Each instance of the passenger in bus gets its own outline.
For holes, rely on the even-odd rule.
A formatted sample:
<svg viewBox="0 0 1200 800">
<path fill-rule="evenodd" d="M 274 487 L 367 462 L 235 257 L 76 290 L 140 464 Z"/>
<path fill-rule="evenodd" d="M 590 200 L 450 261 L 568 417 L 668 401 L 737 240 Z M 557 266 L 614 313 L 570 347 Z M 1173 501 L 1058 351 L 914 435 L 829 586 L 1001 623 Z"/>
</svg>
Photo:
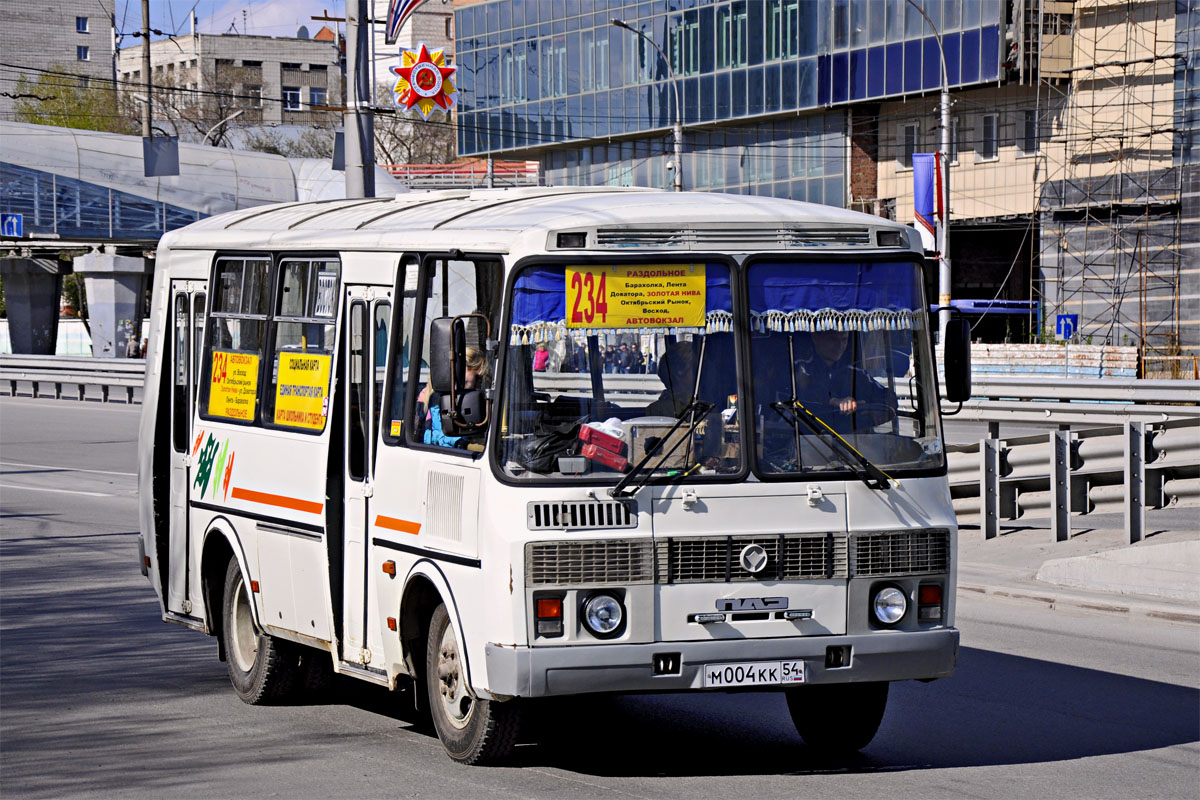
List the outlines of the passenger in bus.
<svg viewBox="0 0 1200 800">
<path fill-rule="evenodd" d="M 660 396 L 646 407 L 646 416 L 678 417 L 695 397 L 713 405 L 695 427 L 699 448 L 696 459 L 709 469 L 720 469 L 723 450 L 723 426 L 717 402 L 736 392 L 735 373 L 731 336 L 727 334 L 710 335 L 704 350 L 704 361 L 698 387 L 696 374 L 698 345 L 683 340 L 669 345 L 658 363 L 657 373 L 664 386 Z"/>
<path fill-rule="evenodd" d="M 449 448 L 464 449 L 482 452 L 482 432 L 474 432 L 464 435 L 449 435 L 442 418 L 441 395 L 433 391 L 428 383 L 417 398 L 418 413 L 424 415 L 424 429 L 422 441 L 427 444 Z M 483 351 L 470 346 L 466 350 L 466 364 L 463 390 L 478 388 L 487 382 L 489 374 L 489 368 Z"/>
<path fill-rule="evenodd" d="M 845 331 L 820 331 L 811 334 L 811 352 L 797 353 L 795 363 L 798 399 L 811 411 L 839 432 L 878 425 L 895 417 L 898 399 L 893 391 L 873 380 L 861 366 L 855 355 L 856 348 L 849 347 L 852 334 Z"/>
</svg>

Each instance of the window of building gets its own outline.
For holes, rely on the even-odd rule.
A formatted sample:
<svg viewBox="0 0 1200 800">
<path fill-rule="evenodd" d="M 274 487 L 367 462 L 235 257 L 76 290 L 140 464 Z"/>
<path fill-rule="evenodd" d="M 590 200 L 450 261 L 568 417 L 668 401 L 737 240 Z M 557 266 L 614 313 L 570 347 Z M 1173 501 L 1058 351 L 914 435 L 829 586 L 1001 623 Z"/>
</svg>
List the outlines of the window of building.
<svg viewBox="0 0 1200 800">
<path fill-rule="evenodd" d="M 248 99 L 251 108 L 258 109 L 262 109 L 262 89 L 261 85 L 246 85 L 243 90 Z"/>
<path fill-rule="evenodd" d="M 293 62 L 281 62 L 281 69 L 286 70 L 297 70 L 297 71 L 301 69 L 301 64 Z"/>
<path fill-rule="evenodd" d="M 262 60 L 243 60 L 241 65 L 245 68 L 262 68 Z M 193 61 L 193 67 L 196 62 Z"/>
<path fill-rule="evenodd" d="M 1019 148 L 1024 155 L 1032 155 L 1038 153 L 1039 147 L 1036 110 L 1024 110 L 1021 115 L 1021 128 L 1019 138 Z"/>
<path fill-rule="evenodd" d="M 90 48 L 87 46 L 77 46 L 77 61 L 90 61 Z"/>
<path fill-rule="evenodd" d="M 328 65 L 324 64 L 308 64 L 308 71 L 313 72 L 327 72 Z"/>
<path fill-rule="evenodd" d="M 610 84 L 609 45 L 609 40 L 608 36 L 598 35 L 595 44 L 595 89 L 600 90 L 608 89 Z"/>
<path fill-rule="evenodd" d="M 899 160 L 902 169 L 911 169 L 913 164 L 913 156 L 917 149 L 919 134 L 919 125 L 915 123 L 903 123 L 900 127 L 898 140 Z"/>
<path fill-rule="evenodd" d="M 310 107 L 321 106 L 327 105 L 327 92 L 326 88 L 312 87 L 309 90 L 309 103 Z"/>
<path fill-rule="evenodd" d="M 989 161 L 998 158 L 998 130 L 999 114 L 985 114 L 982 119 L 982 128 L 980 140 L 980 147 L 977 160 L 982 161 Z"/>
<path fill-rule="evenodd" d="M 85 16 L 76 16 L 76 29 L 77 33 L 89 33 L 89 18 Z"/>
<path fill-rule="evenodd" d="M 717 68 L 724 68 L 745 66 L 747 62 L 747 8 L 745 0 L 719 7 L 717 11 Z"/>
<path fill-rule="evenodd" d="M 301 104 L 300 87 L 294 87 L 284 86 L 282 89 L 282 106 L 284 111 L 296 111 L 300 110 Z"/>
</svg>

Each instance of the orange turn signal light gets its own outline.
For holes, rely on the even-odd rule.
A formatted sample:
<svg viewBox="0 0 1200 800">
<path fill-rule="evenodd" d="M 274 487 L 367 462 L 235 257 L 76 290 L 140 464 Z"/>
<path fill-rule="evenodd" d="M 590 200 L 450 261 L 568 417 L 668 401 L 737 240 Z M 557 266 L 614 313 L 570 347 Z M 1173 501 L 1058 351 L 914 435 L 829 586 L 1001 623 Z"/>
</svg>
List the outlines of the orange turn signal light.
<svg viewBox="0 0 1200 800">
<path fill-rule="evenodd" d="M 393 631 L 397 631 L 397 621 L 395 617 L 387 617 L 387 626 L 389 630 Z"/>
<path fill-rule="evenodd" d="M 388 560 L 390 561 L 385 561 L 382 565 L 382 571 L 386 574 L 393 577 L 396 575 L 396 566 L 394 561 Z"/>
<path fill-rule="evenodd" d="M 250 586 L 252 593 L 259 593 L 259 582 L 255 580 L 250 580 Z"/>
<path fill-rule="evenodd" d="M 537 599 L 536 606 L 536 615 L 538 619 L 560 619 L 563 615 L 562 598 L 558 597 L 542 597 Z"/>
<path fill-rule="evenodd" d="M 151 561 L 149 556 L 145 556 L 144 560 L 145 564 L 146 568 L 151 566 Z"/>
</svg>

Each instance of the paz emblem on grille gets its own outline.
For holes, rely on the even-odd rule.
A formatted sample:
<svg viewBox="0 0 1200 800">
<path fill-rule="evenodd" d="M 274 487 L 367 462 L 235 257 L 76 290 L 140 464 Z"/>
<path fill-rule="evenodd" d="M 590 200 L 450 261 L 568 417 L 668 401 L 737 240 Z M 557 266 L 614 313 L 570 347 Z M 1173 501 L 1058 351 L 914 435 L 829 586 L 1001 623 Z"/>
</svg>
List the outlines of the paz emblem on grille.
<svg viewBox="0 0 1200 800">
<path fill-rule="evenodd" d="M 768 556 L 764 547 L 758 544 L 751 544 L 743 548 L 739 556 L 739 563 L 742 568 L 748 572 L 755 574 L 763 570 L 767 564 Z"/>
</svg>

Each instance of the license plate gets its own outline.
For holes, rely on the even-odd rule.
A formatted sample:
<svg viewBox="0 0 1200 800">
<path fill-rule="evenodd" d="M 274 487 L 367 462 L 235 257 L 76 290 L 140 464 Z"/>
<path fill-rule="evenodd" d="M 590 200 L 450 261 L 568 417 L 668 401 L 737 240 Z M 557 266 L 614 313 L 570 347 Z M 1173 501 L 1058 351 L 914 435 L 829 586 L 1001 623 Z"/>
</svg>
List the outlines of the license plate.
<svg viewBox="0 0 1200 800">
<path fill-rule="evenodd" d="M 703 688 L 721 688 L 804 683 L 806 676 L 804 660 L 787 660 L 770 662 L 749 662 L 714 664 L 705 665 L 703 669 Z"/>
</svg>

